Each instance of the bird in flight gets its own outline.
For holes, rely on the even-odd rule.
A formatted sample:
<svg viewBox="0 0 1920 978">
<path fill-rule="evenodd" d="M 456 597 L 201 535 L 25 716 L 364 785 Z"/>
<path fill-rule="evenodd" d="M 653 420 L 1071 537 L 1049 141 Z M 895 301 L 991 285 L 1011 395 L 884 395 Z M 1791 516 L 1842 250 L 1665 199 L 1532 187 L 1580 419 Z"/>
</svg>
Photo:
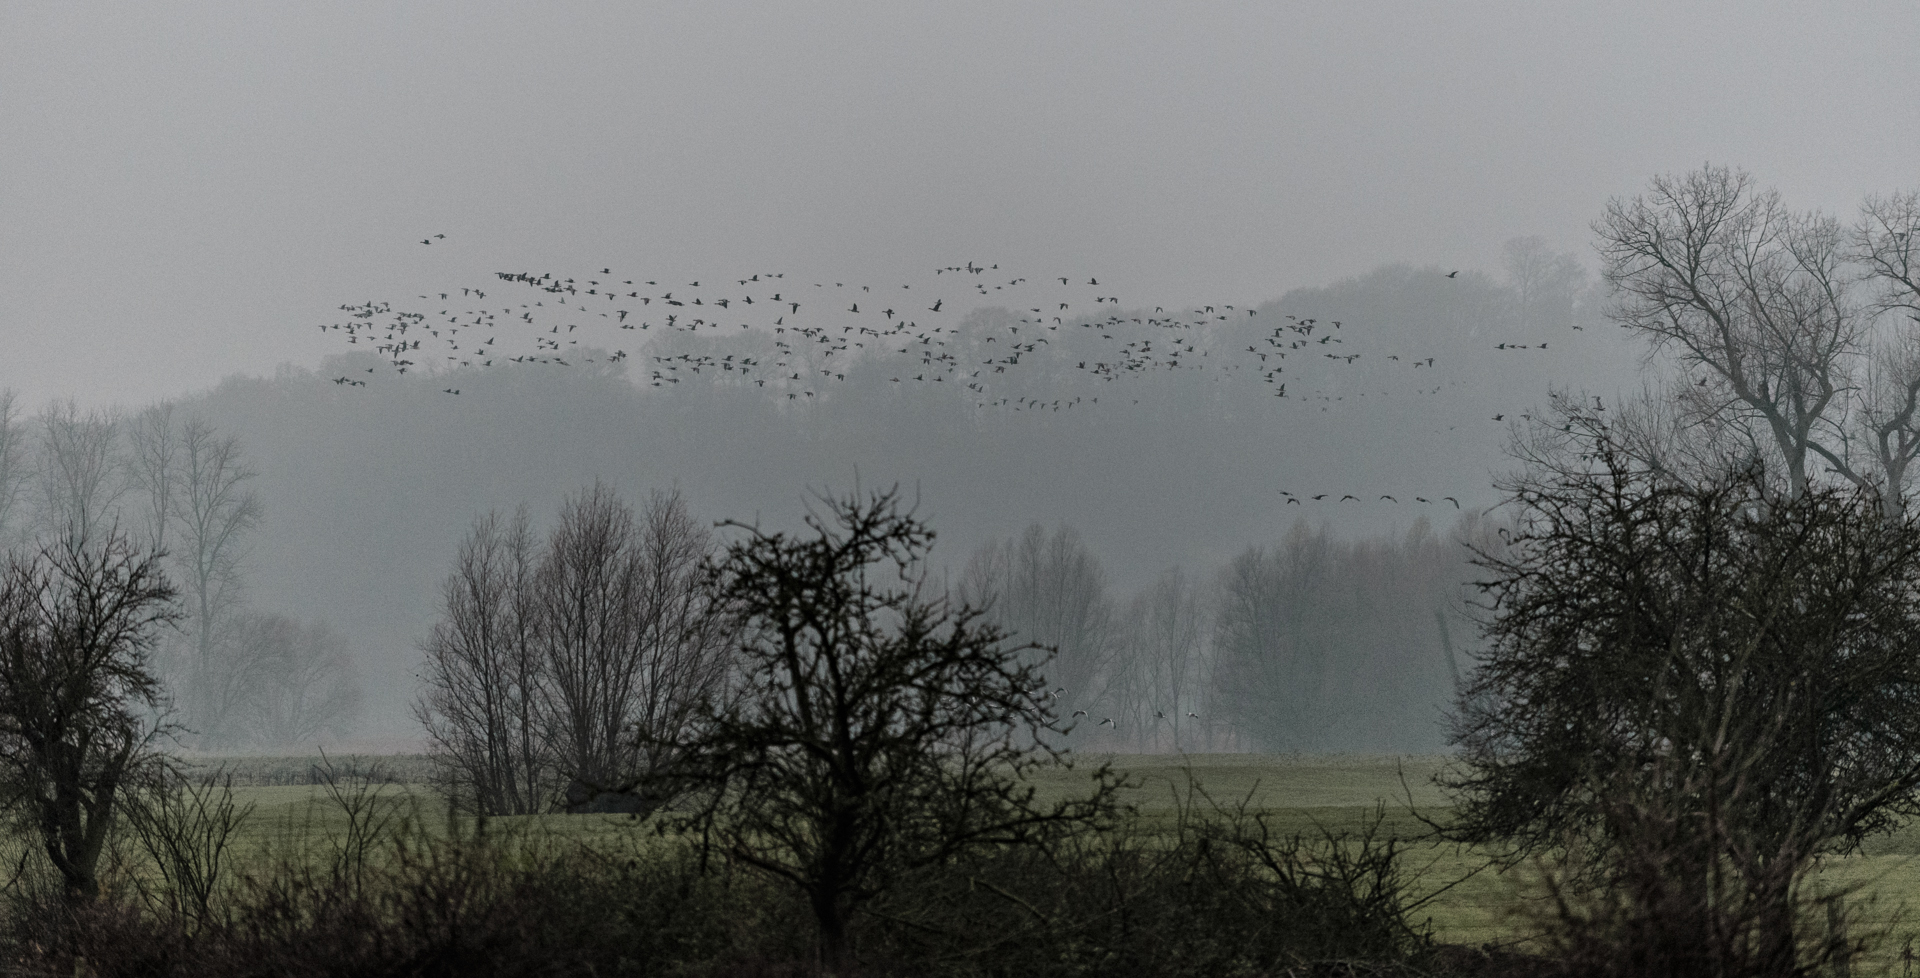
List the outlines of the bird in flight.
<svg viewBox="0 0 1920 978">
<path fill-rule="evenodd" d="M 1456 278 L 1459 273 L 1459 270 L 1455 270 L 1444 276 L 1449 279 Z"/>
</svg>

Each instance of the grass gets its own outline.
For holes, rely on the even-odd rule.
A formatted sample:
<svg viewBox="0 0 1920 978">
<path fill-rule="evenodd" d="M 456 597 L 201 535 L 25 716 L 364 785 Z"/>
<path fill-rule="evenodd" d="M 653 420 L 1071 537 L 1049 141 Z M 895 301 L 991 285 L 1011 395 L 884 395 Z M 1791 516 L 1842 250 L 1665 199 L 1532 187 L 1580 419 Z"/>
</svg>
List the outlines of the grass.
<svg viewBox="0 0 1920 978">
<path fill-rule="evenodd" d="M 1443 818 L 1450 803 L 1433 778 L 1449 763 L 1445 757 L 1214 755 L 1087 755 L 1078 759 L 1081 767 L 1104 760 L 1131 774 L 1138 785 L 1127 797 L 1150 820 L 1171 820 L 1177 811 L 1175 788 L 1185 786 L 1188 773 L 1220 804 L 1247 802 L 1250 808 L 1265 811 L 1282 831 L 1352 830 L 1365 823 L 1381 805 L 1387 814 L 1383 827 L 1405 839 L 1424 836 L 1429 828 L 1411 812 Z M 1536 928 L 1531 918 L 1545 894 L 1538 868 L 1524 865 L 1505 872 L 1491 870 L 1487 853 L 1448 845 L 1413 846 L 1406 858 L 1416 877 L 1415 899 L 1428 898 L 1417 917 L 1431 924 L 1435 938 L 1448 943 L 1528 947 Z M 1861 855 L 1824 860 L 1815 885 L 1859 888 L 1861 927 L 1887 929 L 1892 939 L 1880 941 L 1879 960 L 1861 963 L 1863 972 L 1911 975 L 1920 968 L 1920 925 L 1908 908 L 1920 907 L 1920 823 L 1869 841 Z M 1078 777 L 1055 774 L 1049 789 L 1066 792 Z"/>
<path fill-rule="evenodd" d="M 1080 765 L 1105 760 L 1129 774 L 1136 785 L 1126 797 L 1149 822 L 1169 823 L 1175 817 L 1189 774 L 1214 802 L 1228 808 L 1245 802 L 1249 809 L 1266 813 L 1271 823 L 1282 834 L 1357 831 L 1384 809 L 1382 829 L 1404 840 L 1429 836 L 1431 828 L 1416 815 L 1443 817 L 1449 801 L 1433 780 L 1449 761 L 1445 757 L 1224 755 L 1096 755 L 1080 758 Z M 1415 900 L 1426 900 L 1415 920 L 1429 922 L 1440 941 L 1473 945 L 1522 941 L 1528 933 L 1512 916 L 1523 897 L 1524 875 L 1489 872 L 1485 854 L 1447 844 L 1412 845 L 1406 863 L 1415 878 Z M 1059 791 L 1068 791 L 1069 777 L 1057 775 Z"/>
<path fill-rule="evenodd" d="M 1443 812 L 1446 798 L 1431 784 L 1444 759 L 1360 756 L 1300 757 L 1248 755 L 1088 755 L 1077 758 L 1075 770 L 1047 773 L 1037 785 L 1043 800 L 1078 792 L 1094 766 L 1106 761 L 1128 774 L 1134 785 L 1124 795 L 1148 825 L 1173 823 L 1190 775 L 1216 803 L 1230 807 L 1243 803 L 1266 814 L 1281 833 L 1354 830 L 1370 820 L 1380 806 L 1386 809 L 1385 829 L 1403 838 L 1423 834 L 1427 828 L 1408 812 L 1409 797 L 1421 812 Z M 318 758 L 259 758 L 227 762 L 235 775 L 235 799 L 254 808 L 234 843 L 243 867 L 251 856 L 338 836 L 347 829 L 346 816 L 321 785 L 287 783 L 302 779 Z M 1474 944 L 1514 939 L 1501 918 L 1515 900 L 1511 879 L 1476 871 L 1486 860 L 1477 854 L 1442 846 L 1413 849 L 1409 860 L 1426 892 L 1444 890 L 1424 908 L 1441 940 Z M 403 772 L 399 782 L 373 786 L 379 816 L 412 820 L 431 832 L 445 823 L 445 803 L 426 782 L 426 768 L 410 756 L 393 765 L 381 759 L 353 759 L 364 769 L 375 760 L 388 772 Z M 623 815 L 557 815 L 492 818 L 492 828 L 559 845 L 603 845 L 635 832 L 636 825 Z M 344 759 L 334 759 L 339 769 L 348 769 Z"/>
<path fill-rule="evenodd" d="M 1190 776 L 1217 805 L 1262 811 L 1281 833 L 1353 830 L 1384 808 L 1383 829 L 1403 839 L 1418 840 L 1430 830 L 1415 814 L 1444 818 L 1448 799 L 1432 782 L 1447 762 L 1439 757 L 1195 755 L 1080 755 L 1075 770 L 1046 773 L 1038 785 L 1042 798 L 1062 797 L 1081 788 L 1093 767 L 1104 761 L 1129 774 L 1132 785 L 1125 797 L 1148 824 L 1172 825 Z M 1538 871 L 1527 865 L 1505 873 L 1490 870 L 1486 853 L 1439 843 L 1415 843 L 1405 856 L 1422 904 L 1414 920 L 1429 923 L 1437 940 L 1450 943 L 1527 946 L 1532 929 L 1527 914 L 1542 905 Z M 318 758 L 232 760 L 238 801 L 255 806 L 235 843 L 241 866 L 253 855 L 336 837 L 346 829 L 346 815 L 320 785 L 294 783 Z M 1816 885 L 1860 887 L 1862 926 L 1888 929 L 1876 962 L 1861 962 L 1863 972 L 1911 974 L 1903 950 L 1920 944 L 1905 908 L 1920 905 L 1920 824 L 1871 841 L 1862 855 L 1825 860 Z M 446 824 L 445 804 L 428 784 L 422 758 L 377 759 L 398 781 L 370 787 L 377 816 L 411 820 L 430 832 Z M 497 831 L 520 834 L 534 844 L 606 846 L 631 839 L 638 826 L 625 816 L 544 816 L 491 819 Z M 363 771 L 375 759 L 353 759 Z"/>
</svg>

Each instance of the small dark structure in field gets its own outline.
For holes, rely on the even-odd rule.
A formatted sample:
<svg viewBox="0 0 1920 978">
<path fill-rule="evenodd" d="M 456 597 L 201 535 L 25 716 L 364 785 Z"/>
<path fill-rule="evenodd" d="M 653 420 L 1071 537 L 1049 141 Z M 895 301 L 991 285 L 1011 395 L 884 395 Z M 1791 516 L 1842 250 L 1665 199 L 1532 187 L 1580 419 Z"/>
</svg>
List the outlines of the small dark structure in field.
<svg viewBox="0 0 1920 978">
<path fill-rule="evenodd" d="M 649 790 L 637 782 L 610 788 L 592 784 L 576 778 L 567 787 L 564 794 L 565 810 L 568 814 L 627 814 L 644 818 L 660 808 L 669 798 L 662 792 Z"/>
</svg>

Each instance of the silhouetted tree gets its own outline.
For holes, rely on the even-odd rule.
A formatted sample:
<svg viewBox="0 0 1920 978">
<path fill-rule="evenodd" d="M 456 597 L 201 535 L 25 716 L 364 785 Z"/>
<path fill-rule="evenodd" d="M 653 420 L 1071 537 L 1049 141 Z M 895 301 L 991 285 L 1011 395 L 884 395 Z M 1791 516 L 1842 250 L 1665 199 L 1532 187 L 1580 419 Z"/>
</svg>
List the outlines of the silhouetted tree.
<svg viewBox="0 0 1920 978">
<path fill-rule="evenodd" d="M 692 746 L 688 776 L 705 789 L 706 805 L 685 820 L 714 851 L 794 885 L 805 895 L 817 921 L 821 955 L 830 966 L 845 965 L 853 955 L 848 925 L 857 909 L 887 888 L 893 873 L 949 859 L 974 846 L 1022 843 L 1051 825 L 1096 818 L 1111 810 L 1114 781 L 1102 768 L 1091 797 L 1039 805 L 1028 776 L 1060 753 L 1046 743 L 1054 720 L 1043 686 L 1042 665 L 974 609 L 926 593 L 924 557 L 934 534 L 901 506 L 894 490 L 823 501 L 826 512 L 808 515 L 809 532 L 795 537 L 744 526 L 747 536 L 729 547 L 715 575 L 720 600 L 738 614 L 740 686 L 737 697 L 714 704 L 705 732 Z"/>
<path fill-rule="evenodd" d="M 727 631 L 713 614 L 702 567 L 711 547 L 708 534 L 694 523 L 677 493 L 655 494 L 639 526 L 630 508 L 607 487 L 598 483 L 567 501 L 545 549 L 536 578 L 539 612 L 536 636 L 546 674 L 543 711 L 550 749 L 563 773 L 575 783 L 570 802 L 585 802 L 601 791 L 643 791 L 653 803 L 653 784 L 677 759 L 674 744 L 684 737 L 696 704 L 724 679 Z"/>
<path fill-rule="evenodd" d="M 422 647 L 428 659 L 423 691 L 413 707 L 453 789 L 489 814 L 531 814 L 548 809 L 556 788 L 544 738 L 543 690 L 546 674 L 535 636 L 540 621 L 533 579 L 538 556 L 525 506 L 505 525 L 495 513 L 476 521 L 460 548 L 454 569 L 444 584 L 441 615 Z"/>
<path fill-rule="evenodd" d="M 1604 851 L 1615 842 L 1605 800 L 1681 791 L 1685 784 L 1714 786 L 1727 843 L 1760 852 L 1847 847 L 1920 811 L 1920 722 L 1913 710 L 1920 682 L 1920 523 L 1882 511 L 1877 492 L 1853 486 L 1805 485 L 1797 495 L 1746 458 L 1698 479 L 1680 479 L 1642 465 L 1602 428 L 1586 439 L 1587 469 L 1528 472 L 1507 484 L 1520 517 L 1508 548 L 1482 551 L 1486 647 L 1456 709 L 1454 735 L 1464 767 L 1450 785 L 1461 793 L 1458 824 L 1467 838 L 1514 840 L 1524 852 L 1582 836 Z M 1663 800 L 1662 812 L 1710 801 L 1696 792 Z"/>
<path fill-rule="evenodd" d="M 161 572 L 159 555 L 138 549 L 119 531 L 96 526 L 88 536 L 75 529 L 30 556 L 12 555 L 0 583 L 0 800 L 33 831 L 73 900 L 91 899 L 99 890 L 98 863 L 113 824 L 118 795 L 151 761 L 162 691 L 148 661 L 159 631 L 179 619 L 174 590 Z"/>
<path fill-rule="evenodd" d="M 414 707 L 453 783 L 489 812 L 517 814 L 545 810 L 565 782 L 570 806 L 590 804 L 607 792 L 622 796 L 630 809 L 650 808 L 669 799 L 678 752 L 701 701 L 717 692 L 726 679 L 728 619 L 713 606 L 705 575 L 711 535 L 694 521 L 678 493 L 654 493 L 640 518 L 608 487 L 597 483 L 564 503 L 558 523 L 542 546 L 536 546 L 523 510 L 504 528 L 495 516 L 476 522 L 446 583 L 441 618 L 423 647 L 429 660 L 425 691 Z"/>
<path fill-rule="evenodd" d="M 628 768 L 633 741 L 627 729 L 626 705 L 638 691 L 640 574 L 636 566 L 638 543 L 631 510 L 606 485 L 598 483 L 565 502 L 538 569 L 539 629 L 534 634 L 544 656 L 547 735 L 557 761 L 571 777 L 596 785 L 612 782 Z"/>
<path fill-rule="evenodd" d="M 601 786 L 629 792 L 652 784 L 671 785 L 671 774 L 684 759 L 676 746 L 697 723 L 702 704 L 725 687 L 734 632 L 732 619 L 708 585 L 709 561 L 715 549 L 711 534 L 694 520 L 679 492 L 653 492 L 641 516 L 635 566 L 640 582 L 637 592 L 637 674 L 634 691 L 624 710 L 628 730 L 638 732 L 636 747 L 619 784 Z"/>
</svg>

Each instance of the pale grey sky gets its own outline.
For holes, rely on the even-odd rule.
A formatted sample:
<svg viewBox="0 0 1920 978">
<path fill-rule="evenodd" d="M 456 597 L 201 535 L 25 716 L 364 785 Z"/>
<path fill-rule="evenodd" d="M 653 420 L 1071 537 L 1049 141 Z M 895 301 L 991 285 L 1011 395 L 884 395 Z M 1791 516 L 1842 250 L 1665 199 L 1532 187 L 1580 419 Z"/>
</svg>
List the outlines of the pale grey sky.
<svg viewBox="0 0 1920 978">
<path fill-rule="evenodd" d="M 1919 20 L 1905 4 L 1707 3 L 717 3 L 36 3 L 0 6 L 0 384 L 27 395 L 132 404 L 340 350 L 315 330 L 341 303 L 477 282 L 498 268 L 572 271 L 602 264 L 693 277 L 769 269 L 877 279 L 970 258 L 1104 278 L 1144 302 L 1255 302 L 1395 260 L 1492 269 L 1504 238 L 1530 233 L 1587 253 L 1587 225 L 1610 195 L 1634 193 L 1652 175 L 1713 161 L 1743 166 L 1802 206 L 1849 210 L 1864 192 L 1920 186 Z"/>
</svg>

